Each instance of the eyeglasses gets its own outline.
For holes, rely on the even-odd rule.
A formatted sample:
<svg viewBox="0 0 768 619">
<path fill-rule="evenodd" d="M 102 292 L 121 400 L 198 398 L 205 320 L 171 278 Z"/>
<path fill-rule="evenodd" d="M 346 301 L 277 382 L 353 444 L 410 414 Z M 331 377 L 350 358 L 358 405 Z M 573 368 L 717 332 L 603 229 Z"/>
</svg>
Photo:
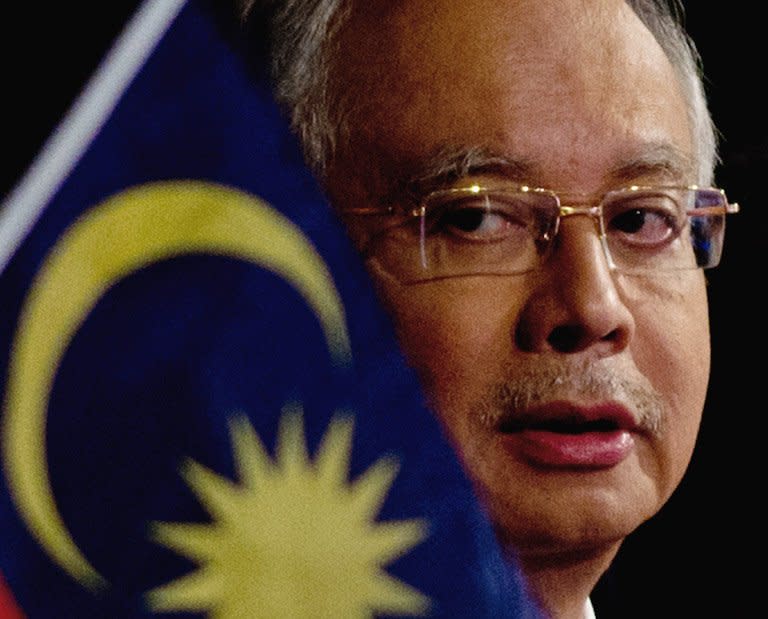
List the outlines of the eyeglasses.
<svg viewBox="0 0 768 619">
<path fill-rule="evenodd" d="M 595 205 L 565 205 L 554 191 L 524 186 L 497 189 L 473 186 L 440 190 L 428 194 L 418 207 L 398 213 L 395 209 L 355 208 L 345 210 L 345 214 L 396 217 L 395 223 L 376 233 L 362 252 L 365 257 L 402 282 L 413 282 L 448 277 L 478 275 L 515 275 L 535 270 L 547 259 L 564 217 L 580 215 L 593 218 L 610 268 L 630 275 L 713 267 L 719 263 L 722 251 L 726 214 L 739 212 L 738 204 L 729 204 L 723 190 L 713 188 L 683 187 L 632 187 L 610 191 Z"/>
</svg>

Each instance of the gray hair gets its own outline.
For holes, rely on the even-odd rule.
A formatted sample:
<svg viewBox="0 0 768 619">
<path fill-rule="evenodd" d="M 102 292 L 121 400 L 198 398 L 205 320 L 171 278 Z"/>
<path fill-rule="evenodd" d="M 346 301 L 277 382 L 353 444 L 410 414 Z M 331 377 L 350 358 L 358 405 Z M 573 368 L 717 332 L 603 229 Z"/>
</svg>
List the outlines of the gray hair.
<svg viewBox="0 0 768 619">
<path fill-rule="evenodd" d="M 698 183 L 705 186 L 713 183 L 715 167 L 718 161 L 716 130 L 708 108 L 703 82 L 702 62 L 695 46 L 682 25 L 683 6 L 676 0 L 626 0 L 630 6 L 654 36 L 667 56 L 677 75 L 687 104 L 689 122 L 693 128 L 694 154 L 698 167 Z"/>
<path fill-rule="evenodd" d="M 334 34 L 341 24 L 350 3 L 344 0 L 241 0 L 243 20 L 247 20 L 255 10 L 269 21 L 271 68 L 276 99 L 287 113 L 293 130 L 299 137 L 307 163 L 321 179 L 327 162 L 334 151 L 340 134 L 345 126 L 337 100 L 330 91 L 330 54 L 334 41 Z"/>
<path fill-rule="evenodd" d="M 293 129 L 301 140 L 308 165 L 322 178 L 327 164 L 346 128 L 341 102 L 332 92 L 329 84 L 331 57 L 335 36 L 349 9 L 350 0 L 241 0 L 246 19 L 256 5 L 266 10 L 271 21 L 272 67 L 276 98 L 287 112 Z M 712 184 L 717 158 L 716 132 L 708 109 L 702 80 L 701 63 L 697 50 L 682 25 L 682 8 L 678 0 L 625 0 L 657 40 L 672 64 L 687 102 L 689 120 L 694 130 L 695 157 L 698 167 L 698 183 L 705 185 Z"/>
</svg>

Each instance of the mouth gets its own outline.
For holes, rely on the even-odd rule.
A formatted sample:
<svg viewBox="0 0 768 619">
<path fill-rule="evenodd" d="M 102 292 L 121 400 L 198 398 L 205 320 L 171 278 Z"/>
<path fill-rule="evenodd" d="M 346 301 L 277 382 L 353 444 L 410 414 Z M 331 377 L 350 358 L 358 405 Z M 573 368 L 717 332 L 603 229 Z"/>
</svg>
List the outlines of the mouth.
<svg viewBox="0 0 768 619">
<path fill-rule="evenodd" d="M 526 431 L 540 431 L 571 435 L 576 435 L 594 432 L 610 432 L 622 429 L 619 423 L 610 419 L 601 419 L 589 421 L 585 421 L 578 418 L 566 419 L 538 420 L 527 421 L 512 419 L 500 423 L 498 429 L 501 433 L 510 434 Z"/>
<path fill-rule="evenodd" d="M 506 444 L 519 456 L 534 466 L 546 468 L 585 469 L 604 469 L 614 467 L 626 459 L 634 449 L 635 443 L 634 435 L 638 430 L 637 423 L 629 410 L 621 404 L 611 403 L 585 407 L 566 402 L 556 402 L 540 405 L 525 411 L 509 413 L 500 420 L 496 429 Z"/>
</svg>

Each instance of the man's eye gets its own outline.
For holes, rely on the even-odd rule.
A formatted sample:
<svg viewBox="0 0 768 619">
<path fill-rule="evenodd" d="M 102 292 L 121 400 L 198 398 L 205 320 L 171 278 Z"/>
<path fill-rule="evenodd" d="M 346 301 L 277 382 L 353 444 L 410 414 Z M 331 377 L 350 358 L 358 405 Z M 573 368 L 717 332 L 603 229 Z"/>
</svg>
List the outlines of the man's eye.
<svg viewBox="0 0 768 619">
<path fill-rule="evenodd" d="M 502 214 L 481 208 L 457 208 L 446 211 L 441 218 L 440 224 L 444 229 L 453 230 L 460 233 L 464 233 L 481 238 L 493 237 L 504 234 L 510 225 L 509 220 Z"/>
<path fill-rule="evenodd" d="M 613 215 L 606 223 L 608 235 L 618 235 L 628 242 L 643 245 L 657 245 L 671 240 L 677 235 L 679 228 L 678 219 L 671 210 L 657 207 L 653 208 L 638 206 L 631 206 Z"/>
<path fill-rule="evenodd" d="M 467 201 L 459 203 L 443 204 L 429 215 L 426 230 L 427 234 L 435 236 L 450 236 L 470 241 L 489 242 L 506 239 L 511 235 L 519 235 L 527 230 L 524 214 L 518 209 L 499 206 L 484 201 L 479 203 Z"/>
</svg>

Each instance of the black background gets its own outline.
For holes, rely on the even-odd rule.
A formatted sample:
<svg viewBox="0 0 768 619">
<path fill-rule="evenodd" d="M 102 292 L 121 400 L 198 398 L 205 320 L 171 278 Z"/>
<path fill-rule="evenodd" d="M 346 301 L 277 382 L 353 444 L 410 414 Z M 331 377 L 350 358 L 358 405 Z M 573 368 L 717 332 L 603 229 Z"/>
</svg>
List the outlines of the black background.
<svg viewBox="0 0 768 619">
<path fill-rule="evenodd" d="M 713 356 L 713 373 L 700 438 L 689 473 L 676 494 L 658 516 L 630 537 L 593 596 L 598 618 L 637 617 L 753 616 L 762 605 L 757 575 L 765 571 L 762 566 L 765 408 L 759 386 L 763 378 L 765 342 L 762 299 L 765 278 L 759 252 L 766 244 L 758 219 L 768 156 L 768 124 L 763 83 L 765 79 L 765 40 L 759 2 L 708 3 L 690 0 L 686 4 L 688 28 L 703 58 L 711 109 L 722 138 L 717 183 L 742 205 L 743 213 L 730 219 L 724 261 L 720 268 L 709 273 Z M 136 1 L 114 0 L 98 3 L 19 3 L 0 10 L 3 37 L 0 42 L 2 143 L 0 195 L 5 195 L 17 181 L 73 101 L 136 6 Z"/>
<path fill-rule="evenodd" d="M 765 73 L 766 58 L 764 21 L 758 2 L 706 2 L 690 0 L 686 4 L 687 27 L 702 56 L 711 111 L 721 135 L 721 160 L 716 182 L 742 207 L 742 213 L 729 219 L 724 260 L 719 268 L 708 272 L 713 356 L 712 377 L 699 440 L 689 472 L 674 496 L 660 514 L 627 539 L 616 562 L 593 595 L 598 619 L 617 617 L 752 617 L 764 614 L 759 576 L 765 572 L 763 561 L 765 516 L 762 512 L 765 464 L 765 406 L 760 385 L 763 380 L 765 345 L 763 295 L 765 280 L 760 252 L 766 247 L 759 220 L 768 158 L 768 121 L 762 77 Z"/>
</svg>

